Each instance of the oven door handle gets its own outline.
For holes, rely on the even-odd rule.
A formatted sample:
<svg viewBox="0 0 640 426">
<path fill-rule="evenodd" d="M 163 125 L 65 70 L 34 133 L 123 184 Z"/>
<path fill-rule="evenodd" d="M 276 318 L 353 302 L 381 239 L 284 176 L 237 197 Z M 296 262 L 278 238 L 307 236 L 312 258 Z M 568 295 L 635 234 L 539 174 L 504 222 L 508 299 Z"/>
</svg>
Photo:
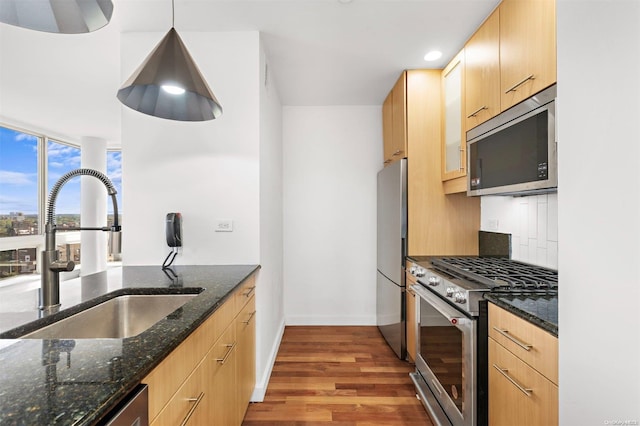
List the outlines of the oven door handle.
<svg viewBox="0 0 640 426">
<path fill-rule="evenodd" d="M 442 300 L 436 295 L 419 285 L 412 285 L 411 289 L 423 299 L 425 300 L 442 315 L 448 319 L 451 324 L 458 326 L 469 324 L 471 320 L 452 307 L 446 302 Z"/>
</svg>

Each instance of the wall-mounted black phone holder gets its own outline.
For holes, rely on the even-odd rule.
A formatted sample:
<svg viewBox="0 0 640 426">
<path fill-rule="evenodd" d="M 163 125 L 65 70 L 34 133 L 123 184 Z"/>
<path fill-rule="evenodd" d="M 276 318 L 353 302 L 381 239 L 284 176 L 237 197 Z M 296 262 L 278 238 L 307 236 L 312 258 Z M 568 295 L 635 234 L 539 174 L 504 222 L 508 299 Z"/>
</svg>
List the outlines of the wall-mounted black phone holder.
<svg viewBox="0 0 640 426">
<path fill-rule="evenodd" d="M 169 247 L 182 247 L 182 217 L 181 213 L 168 213 L 166 217 L 166 237 L 167 243 Z"/>
<path fill-rule="evenodd" d="M 165 229 L 167 245 L 171 247 L 171 251 L 165 259 L 161 269 L 166 270 L 173 262 L 178 252 L 178 248 L 182 246 L 182 217 L 181 213 L 168 213 L 166 216 Z"/>
</svg>

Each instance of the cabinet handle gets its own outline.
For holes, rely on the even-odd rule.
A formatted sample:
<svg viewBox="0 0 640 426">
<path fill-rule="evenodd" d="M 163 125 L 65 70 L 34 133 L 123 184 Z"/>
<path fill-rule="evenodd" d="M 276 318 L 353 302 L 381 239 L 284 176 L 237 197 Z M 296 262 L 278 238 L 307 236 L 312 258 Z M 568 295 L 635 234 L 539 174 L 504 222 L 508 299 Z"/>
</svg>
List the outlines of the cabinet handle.
<svg viewBox="0 0 640 426">
<path fill-rule="evenodd" d="M 521 385 L 508 375 L 508 369 L 504 369 L 500 367 L 493 363 L 493 367 L 497 370 L 508 380 L 514 385 L 522 392 L 528 397 L 532 397 L 533 390 L 529 388 L 526 388 Z"/>
<path fill-rule="evenodd" d="M 479 108 L 479 109 L 467 116 L 467 118 L 475 117 L 477 114 L 484 110 L 488 109 L 488 107 L 483 105 L 483 106 Z"/>
<path fill-rule="evenodd" d="M 249 316 L 249 318 L 245 321 L 243 321 L 241 322 L 247 325 L 249 324 L 255 315 L 257 311 L 253 311 Z"/>
<path fill-rule="evenodd" d="M 204 396 L 204 392 L 200 392 L 200 393 L 197 398 L 187 398 L 188 403 L 189 402 L 193 402 L 193 404 L 191 408 L 185 417 L 181 424 L 181 426 L 185 426 L 188 422 L 202 400 Z"/>
<path fill-rule="evenodd" d="M 394 156 L 395 156 L 399 155 L 402 151 L 403 150 L 398 150 L 394 152 L 393 155 Z"/>
<path fill-rule="evenodd" d="M 255 290 L 256 286 L 251 286 L 253 287 L 249 287 L 247 291 L 241 295 L 248 297 L 246 298 L 249 298 L 250 297 L 254 290 Z"/>
<path fill-rule="evenodd" d="M 505 91 L 505 94 L 507 94 L 512 91 L 516 91 L 518 87 L 519 87 L 525 83 L 530 80 L 534 80 L 535 79 L 533 74 L 531 74 L 519 82 L 512 86 L 512 87 Z"/>
<path fill-rule="evenodd" d="M 517 339 L 510 335 L 508 330 L 504 330 L 494 326 L 493 329 L 505 337 L 525 350 L 528 351 L 533 347 L 533 345 L 525 343 Z"/>
<path fill-rule="evenodd" d="M 228 349 L 223 358 L 217 358 L 216 361 L 223 365 L 224 365 L 228 358 L 230 356 L 234 349 L 236 345 L 236 342 L 232 343 L 234 344 L 227 344 L 225 345 Z"/>
<path fill-rule="evenodd" d="M 465 150 L 462 148 L 460 148 L 460 152 L 461 158 L 459 169 L 460 171 L 464 171 L 465 170 L 466 160 Z"/>
</svg>

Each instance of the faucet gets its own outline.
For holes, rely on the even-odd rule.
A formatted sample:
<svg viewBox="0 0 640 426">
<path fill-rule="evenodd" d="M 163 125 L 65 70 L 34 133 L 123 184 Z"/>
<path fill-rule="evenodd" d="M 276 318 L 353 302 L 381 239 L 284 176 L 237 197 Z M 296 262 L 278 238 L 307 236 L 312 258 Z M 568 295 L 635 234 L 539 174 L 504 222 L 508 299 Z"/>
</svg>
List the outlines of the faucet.
<svg viewBox="0 0 640 426">
<path fill-rule="evenodd" d="M 59 273 L 65 271 L 69 272 L 74 270 L 76 264 L 72 261 L 60 261 L 56 247 L 56 234 L 57 226 L 55 222 L 55 204 L 58 193 L 64 184 L 73 177 L 83 175 L 92 176 L 98 179 L 105 185 L 113 203 L 114 221 L 112 227 L 81 227 L 63 228 L 67 230 L 84 230 L 120 232 L 121 228 L 118 223 L 118 211 L 116 197 L 117 191 L 107 176 L 96 170 L 85 168 L 79 168 L 66 173 L 57 181 L 50 192 L 47 204 L 47 214 L 45 226 L 45 249 L 42 253 L 42 266 L 40 300 L 40 309 L 49 313 L 56 312 L 60 306 Z"/>
</svg>

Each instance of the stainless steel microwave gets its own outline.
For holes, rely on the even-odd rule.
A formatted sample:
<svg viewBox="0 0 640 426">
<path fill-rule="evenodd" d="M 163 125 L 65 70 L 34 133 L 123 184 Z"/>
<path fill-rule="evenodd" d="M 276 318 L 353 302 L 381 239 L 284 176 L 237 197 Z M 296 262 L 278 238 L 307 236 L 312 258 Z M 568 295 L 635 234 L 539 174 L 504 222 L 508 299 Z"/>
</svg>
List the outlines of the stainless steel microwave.
<svg viewBox="0 0 640 426">
<path fill-rule="evenodd" d="M 557 149 L 556 126 L 556 84 L 541 92 L 467 132 L 467 194 L 473 196 L 494 194 L 513 195 L 552 192 L 557 191 Z"/>
</svg>

